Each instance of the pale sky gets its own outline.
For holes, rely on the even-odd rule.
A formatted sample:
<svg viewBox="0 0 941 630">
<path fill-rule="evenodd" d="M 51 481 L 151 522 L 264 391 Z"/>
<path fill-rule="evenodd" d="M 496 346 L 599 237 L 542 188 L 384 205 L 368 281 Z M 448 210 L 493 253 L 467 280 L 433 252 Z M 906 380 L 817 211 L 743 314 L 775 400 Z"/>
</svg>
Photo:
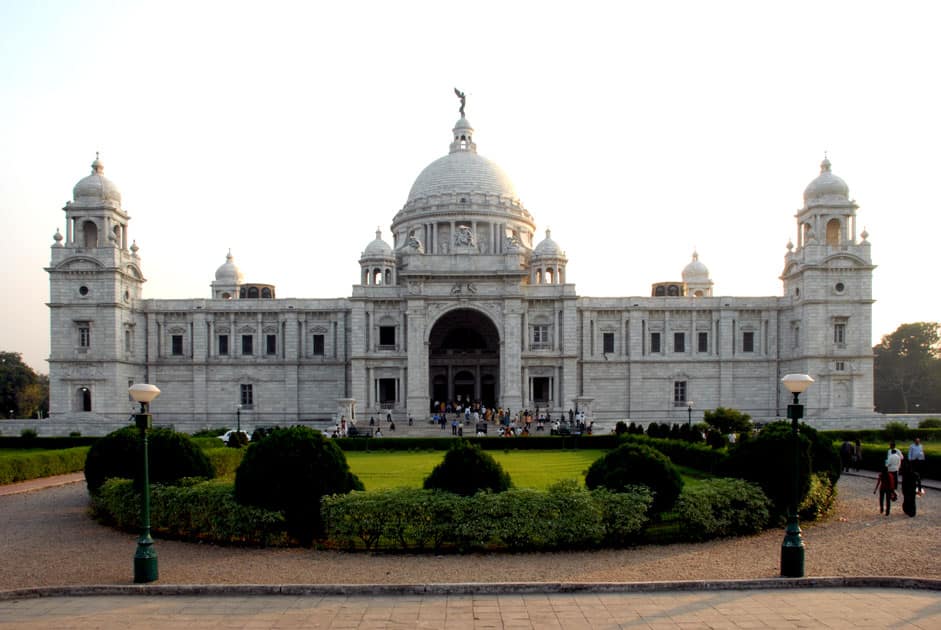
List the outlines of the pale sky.
<svg viewBox="0 0 941 630">
<path fill-rule="evenodd" d="M 138 242 L 148 298 L 210 297 L 209 285 L 230 247 L 247 281 L 276 284 L 278 297 L 347 297 L 359 277 L 358 258 L 379 225 L 391 245 L 389 226 L 421 169 L 446 153 L 459 107 L 452 88 L 463 89 L 479 153 L 503 166 L 536 222 L 539 242 L 547 226 L 568 255 L 567 279 L 582 296 L 649 295 L 651 282 L 679 279 L 695 248 L 710 271 L 717 295 L 780 296 L 783 260 L 805 186 L 817 176 L 825 150 L 859 206 L 858 227 L 868 230 L 875 264 L 873 342 L 905 322 L 940 320 L 935 240 L 941 229 L 934 183 L 941 170 L 941 90 L 939 78 L 941 6 L 936 2 L 421 2 L 136 2 L 0 0 L 0 265 L 3 275 L 0 350 L 22 352 L 27 363 L 44 373 L 49 350 L 48 265 L 56 227 L 65 232 L 63 207 L 99 150 L 107 176 L 121 189 L 131 237 Z"/>
</svg>

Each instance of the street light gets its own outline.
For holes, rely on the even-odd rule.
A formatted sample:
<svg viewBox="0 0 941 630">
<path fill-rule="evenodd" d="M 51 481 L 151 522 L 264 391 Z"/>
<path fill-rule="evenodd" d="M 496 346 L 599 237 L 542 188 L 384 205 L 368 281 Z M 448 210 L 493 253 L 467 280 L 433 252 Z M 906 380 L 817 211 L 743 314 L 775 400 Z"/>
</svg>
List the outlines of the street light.
<svg viewBox="0 0 941 630">
<path fill-rule="evenodd" d="M 242 408 L 242 404 L 238 404 L 240 405 L 237 405 L 237 432 L 241 434 L 240 423 L 240 416 Z"/>
<path fill-rule="evenodd" d="M 142 528 L 134 558 L 134 583 L 141 583 L 152 582 L 158 579 L 158 567 L 157 556 L 150 530 L 150 499 L 149 476 L 148 445 L 147 431 L 152 427 L 152 417 L 149 411 L 149 403 L 160 395 L 160 389 L 153 385 L 142 383 L 135 383 L 129 389 L 129 394 L 136 402 L 140 403 L 140 413 L 135 414 L 135 424 L 140 431 L 143 447 L 143 487 L 142 510 Z"/>
<path fill-rule="evenodd" d="M 780 380 L 787 390 L 793 394 L 793 402 L 787 406 L 787 417 L 792 420 L 793 447 L 794 451 L 793 480 L 793 493 L 792 502 L 789 512 L 781 553 L 781 577 L 803 577 L 805 549 L 798 518 L 800 453 L 799 444 L 799 421 L 803 416 L 804 407 L 799 402 L 799 395 L 810 387 L 815 380 L 807 374 L 787 374 Z"/>
<path fill-rule="evenodd" d="M 688 425 L 691 429 L 691 414 L 694 403 L 693 401 L 689 400 L 688 402 L 687 400 L 688 414 Z"/>
</svg>

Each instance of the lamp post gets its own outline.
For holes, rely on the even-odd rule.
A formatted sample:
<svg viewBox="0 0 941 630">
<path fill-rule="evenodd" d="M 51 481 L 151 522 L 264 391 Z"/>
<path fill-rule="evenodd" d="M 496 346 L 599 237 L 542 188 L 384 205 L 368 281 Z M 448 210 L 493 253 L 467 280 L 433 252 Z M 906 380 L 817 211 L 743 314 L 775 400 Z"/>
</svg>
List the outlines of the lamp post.
<svg viewBox="0 0 941 630">
<path fill-rule="evenodd" d="M 793 447 L 794 453 L 793 476 L 793 490 L 792 501 L 789 511 L 785 533 L 781 551 L 781 577 L 803 577 L 805 564 L 805 549 L 798 518 L 800 457 L 799 440 L 799 421 L 803 416 L 804 407 L 799 402 L 799 395 L 807 389 L 814 382 L 813 378 L 806 374 L 787 374 L 781 380 L 786 389 L 793 395 L 792 403 L 787 406 L 787 416 L 792 422 Z"/>
<path fill-rule="evenodd" d="M 694 403 L 693 401 L 689 400 L 688 402 L 687 400 L 688 416 L 688 425 L 691 429 L 691 414 Z"/>
<path fill-rule="evenodd" d="M 240 421 L 240 416 L 242 408 L 242 404 L 238 404 L 240 405 L 237 405 L 237 432 L 241 434 Z"/>
<path fill-rule="evenodd" d="M 158 579 L 158 567 L 157 556 L 150 530 L 150 499 L 148 445 L 147 431 L 152 427 L 152 417 L 149 411 L 149 403 L 160 394 L 159 388 L 150 384 L 138 383 L 132 385 L 129 389 L 129 394 L 136 402 L 140 403 L 140 413 L 135 414 L 135 423 L 140 432 L 143 448 L 143 469 L 142 528 L 134 558 L 134 583 L 140 583 L 152 582 Z"/>
</svg>

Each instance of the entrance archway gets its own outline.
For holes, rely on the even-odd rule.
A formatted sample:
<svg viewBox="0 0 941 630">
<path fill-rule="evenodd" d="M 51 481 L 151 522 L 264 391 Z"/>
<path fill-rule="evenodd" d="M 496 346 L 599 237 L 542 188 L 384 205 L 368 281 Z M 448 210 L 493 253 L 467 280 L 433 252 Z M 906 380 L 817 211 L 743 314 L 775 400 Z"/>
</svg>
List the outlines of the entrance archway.
<svg viewBox="0 0 941 630">
<path fill-rule="evenodd" d="M 498 331 L 491 319 L 482 313 L 473 309 L 464 308 L 451 311 L 442 316 L 434 325 L 429 336 L 429 372 L 430 396 L 433 402 L 474 403 L 478 402 L 488 407 L 495 407 L 499 401 L 500 340 Z"/>
</svg>

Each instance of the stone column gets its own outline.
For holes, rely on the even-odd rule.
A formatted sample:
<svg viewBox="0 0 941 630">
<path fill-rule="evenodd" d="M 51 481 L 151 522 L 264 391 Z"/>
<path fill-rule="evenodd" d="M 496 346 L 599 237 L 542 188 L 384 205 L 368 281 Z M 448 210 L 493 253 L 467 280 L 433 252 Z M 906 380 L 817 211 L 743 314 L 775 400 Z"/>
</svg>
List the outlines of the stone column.
<svg viewBox="0 0 941 630">
<path fill-rule="evenodd" d="M 502 404 L 515 412 L 521 410 L 523 402 L 521 388 L 522 373 L 521 362 L 522 343 L 521 336 L 521 321 L 522 305 L 520 300 L 516 298 L 511 298 L 504 301 L 504 311 L 503 334 L 501 344 L 501 378 Z"/>
<path fill-rule="evenodd" d="M 418 297 L 409 298 L 407 307 L 408 321 L 408 337 L 410 342 L 407 353 L 407 370 L 408 376 L 406 405 L 408 414 L 416 418 L 427 418 L 430 403 L 428 387 L 429 370 L 428 349 L 426 338 L 425 299 Z"/>
</svg>

